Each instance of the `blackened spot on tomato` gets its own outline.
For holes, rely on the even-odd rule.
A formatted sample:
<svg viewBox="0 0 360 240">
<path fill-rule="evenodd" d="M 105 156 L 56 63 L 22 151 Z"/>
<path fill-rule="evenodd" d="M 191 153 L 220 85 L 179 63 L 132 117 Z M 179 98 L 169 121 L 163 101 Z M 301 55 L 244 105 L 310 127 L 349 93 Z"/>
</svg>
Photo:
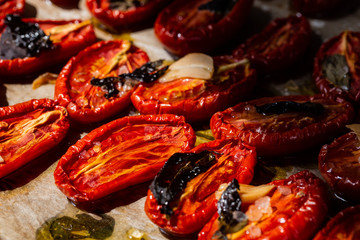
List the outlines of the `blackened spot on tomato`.
<svg viewBox="0 0 360 240">
<path fill-rule="evenodd" d="M 198 10 L 207 10 L 219 15 L 224 16 L 229 12 L 231 11 L 231 10 L 237 2 L 239 0 L 212 0 L 203 4 L 198 7 Z"/>
<path fill-rule="evenodd" d="M 322 72 L 324 76 L 325 77 L 334 85 L 346 91 L 349 91 L 350 87 L 350 80 L 351 78 L 350 71 L 345 55 L 335 54 L 330 56 L 325 57 L 325 58 L 322 64 Z"/>
<path fill-rule="evenodd" d="M 259 106 L 255 106 L 257 112 L 264 115 L 282 114 L 286 113 L 290 113 L 294 112 L 310 114 L 315 115 L 323 113 L 325 109 L 322 104 L 319 103 L 309 102 L 300 103 L 292 101 L 281 101 L 277 102 L 266 104 Z"/>
<path fill-rule="evenodd" d="M 9 59 L 22 58 L 34 56 L 44 50 L 53 49 L 54 47 L 51 41 L 49 36 L 44 33 L 37 23 L 27 23 L 22 21 L 21 17 L 14 15 L 7 15 L 4 21 L 6 25 L 6 27 L 0 39 L 0 59 Z"/>
<path fill-rule="evenodd" d="M 104 95 L 106 97 L 104 98 L 109 98 L 115 96 L 119 93 L 119 91 L 116 87 L 116 83 L 119 81 L 118 77 L 108 77 L 101 79 L 95 78 L 91 79 L 90 83 L 95 86 L 99 86 L 103 88 L 103 89 L 108 92 Z"/>
<path fill-rule="evenodd" d="M 217 162 L 214 153 L 208 151 L 204 151 L 199 153 L 176 153 L 172 155 L 164 165 L 155 178 L 151 184 L 150 189 L 157 201 L 160 206 L 161 204 L 161 213 L 169 215 L 173 215 L 173 211 L 170 205 L 172 201 L 176 199 L 185 188 L 188 182 L 189 181 L 208 169 Z"/>
</svg>

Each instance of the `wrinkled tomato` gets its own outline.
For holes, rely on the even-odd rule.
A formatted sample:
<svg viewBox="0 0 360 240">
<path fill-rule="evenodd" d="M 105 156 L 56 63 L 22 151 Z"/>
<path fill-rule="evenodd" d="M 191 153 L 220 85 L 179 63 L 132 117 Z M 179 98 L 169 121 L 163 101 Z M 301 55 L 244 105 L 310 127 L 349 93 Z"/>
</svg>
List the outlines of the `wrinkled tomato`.
<svg viewBox="0 0 360 240">
<path fill-rule="evenodd" d="M 137 82 L 129 81 L 113 81 L 118 75 L 131 72 L 150 60 L 145 52 L 131 44 L 131 42 L 124 40 L 112 40 L 99 42 L 82 51 L 68 62 L 61 72 L 56 82 L 55 91 L 55 99 L 68 110 L 70 117 L 78 122 L 87 123 L 97 122 L 112 116 L 128 107 L 131 102 L 130 97 Z M 104 87 L 92 84 L 92 80 L 96 78 L 104 83 Z"/>
<path fill-rule="evenodd" d="M 233 54 L 235 57 L 248 58 L 254 65 L 256 69 L 266 73 L 274 73 L 280 70 L 283 70 L 292 64 L 302 56 L 310 43 L 311 35 L 311 30 L 309 22 L 305 17 L 300 15 L 296 16 L 291 16 L 284 18 L 279 18 L 274 20 L 261 32 L 251 37 L 234 50 Z"/>
<path fill-rule="evenodd" d="M 231 230 L 223 223 L 218 220 L 219 216 L 217 212 L 208 223 L 204 227 L 198 235 L 198 240 L 213 239 L 226 239 L 230 240 L 251 239 L 257 239 L 282 240 L 286 239 L 297 240 L 303 240 L 310 239 L 320 226 L 326 215 L 327 211 L 327 207 L 326 198 L 327 198 L 326 189 L 322 181 L 314 175 L 306 170 L 293 175 L 287 179 L 274 181 L 268 184 L 274 185 L 273 190 L 265 196 L 258 199 L 252 204 L 248 206 L 242 206 L 240 211 L 234 212 L 232 217 L 236 222 L 236 216 L 240 215 L 241 210 L 245 215 L 244 225 Z"/>
<path fill-rule="evenodd" d="M 244 23 L 253 5 L 253 0 L 224 1 L 210 0 L 189 0 L 187 1 L 177 0 L 160 12 L 155 22 L 154 30 L 157 37 L 167 50 L 177 55 L 184 55 L 191 52 L 211 52 L 225 43 L 233 37 L 240 29 Z"/>
<path fill-rule="evenodd" d="M 190 160 L 184 161 L 186 163 L 168 161 L 164 166 L 155 179 L 165 178 L 165 182 L 163 181 L 155 184 L 168 184 L 170 181 L 170 190 L 165 188 L 162 192 L 179 189 L 178 183 L 182 184 L 185 181 L 184 189 L 175 196 L 168 204 L 174 210 L 170 210 L 171 214 L 164 213 L 165 206 L 162 206 L 156 198 L 157 194 L 153 193 L 151 186 L 145 204 L 145 212 L 150 219 L 161 228 L 173 234 L 188 234 L 196 232 L 200 230 L 216 211 L 216 192 L 221 184 L 230 182 L 234 177 L 241 183 L 247 184 L 252 180 L 254 168 L 256 161 L 256 154 L 254 149 L 236 141 L 227 139 L 225 140 L 218 140 L 202 144 L 187 153 L 192 153 L 201 154 L 207 151 L 213 159 L 206 160 L 207 168 L 200 172 L 200 170 L 205 161 L 197 165 L 190 166 Z M 179 175 L 183 173 L 188 170 L 188 174 L 179 179 Z M 199 173 L 191 179 L 189 175 L 194 172 Z M 180 163 L 184 165 L 182 168 L 177 167 Z M 179 157 L 185 158 L 184 155 Z"/>
<path fill-rule="evenodd" d="M 349 207 L 338 213 L 335 217 L 331 219 L 323 229 L 317 234 L 313 240 L 329 240 L 327 239 L 336 240 L 355 240 L 360 239 L 360 205 L 354 206 Z"/>
<path fill-rule="evenodd" d="M 1 18 L 2 19 L 8 14 L 22 14 L 24 10 L 25 4 L 25 0 L 1 0 L 0 3 L 0 22 L 2 21 Z"/>
<path fill-rule="evenodd" d="M 336 139 L 335 141 L 328 145 L 323 146 L 319 155 L 319 168 L 321 173 L 324 178 L 334 190 L 339 195 L 347 200 L 358 201 L 360 197 L 360 167 L 359 163 L 360 153 L 360 141 L 357 134 L 354 132 L 350 132 Z"/>
<path fill-rule="evenodd" d="M 68 116 L 66 110 L 62 107 L 55 104 L 55 102 L 49 99 L 41 99 L 39 100 L 33 100 L 11 106 L 4 107 L 0 108 L 0 178 L 5 176 L 56 146 L 65 136 L 68 130 L 69 126 Z"/>
<path fill-rule="evenodd" d="M 216 113 L 211 119 L 210 126 L 215 138 L 237 137 L 245 143 L 255 147 L 259 155 L 283 155 L 297 152 L 314 147 L 320 146 L 343 132 L 346 124 L 352 121 L 354 113 L 353 107 L 347 102 L 341 99 L 333 100 L 320 96 L 280 96 L 263 98 L 241 103 L 222 112 Z"/>
<path fill-rule="evenodd" d="M 119 31 L 140 26 L 140 24 L 147 24 L 151 21 L 154 21 L 157 15 L 165 6 L 169 4 L 173 0 L 142 0 L 138 1 L 134 0 L 127 1 L 115 0 L 87 0 L 86 4 L 89 10 L 93 16 L 106 26 L 112 30 Z"/>
<path fill-rule="evenodd" d="M 78 6 L 79 0 L 51 0 L 52 3 L 61 7 L 66 8 L 74 8 Z"/>
<path fill-rule="evenodd" d="M 342 2 L 341 0 L 292 0 L 295 9 L 299 12 L 307 16 L 309 16 L 314 17 L 327 15 L 337 9 Z"/>
<path fill-rule="evenodd" d="M 54 173 L 55 183 L 68 198 L 76 202 L 94 201 L 115 192 L 137 184 L 152 180 L 168 158 L 175 152 L 180 152 L 191 149 L 194 145 L 196 136 L 191 126 L 186 123 L 183 117 L 172 115 L 142 115 L 121 118 L 106 124 L 92 131 L 87 135 L 72 146 L 68 150 L 61 158 Z"/>
<path fill-rule="evenodd" d="M 323 44 L 320 48 L 315 58 L 314 65 L 313 77 L 317 86 L 321 92 L 328 94 L 335 94 L 359 103 L 360 101 L 360 32 L 345 31 L 339 35 L 332 38 Z"/>
<path fill-rule="evenodd" d="M 230 67 L 220 73 L 214 75 L 212 80 L 205 80 L 191 77 L 175 79 L 175 80 L 163 83 L 156 81 L 152 83 L 140 83 L 131 97 L 132 103 L 139 112 L 143 114 L 149 114 L 168 113 L 185 116 L 186 120 L 190 122 L 198 122 L 208 120 L 216 112 L 224 109 L 244 99 L 251 94 L 256 82 L 256 74 L 255 70 L 251 68 L 249 63 L 234 67 Z M 230 66 L 237 63 L 232 57 L 228 56 L 214 57 L 215 68 L 218 69 L 226 65 Z"/>
</svg>

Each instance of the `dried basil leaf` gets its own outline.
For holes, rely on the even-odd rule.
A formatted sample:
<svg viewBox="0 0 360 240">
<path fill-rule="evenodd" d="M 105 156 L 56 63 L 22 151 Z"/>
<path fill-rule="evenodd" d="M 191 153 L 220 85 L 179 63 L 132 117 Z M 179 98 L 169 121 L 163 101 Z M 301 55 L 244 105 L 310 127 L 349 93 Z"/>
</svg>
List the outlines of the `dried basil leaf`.
<svg viewBox="0 0 360 240">
<path fill-rule="evenodd" d="M 212 12 L 215 14 L 219 15 L 224 16 L 229 12 L 231 11 L 234 6 L 238 1 L 239 0 L 212 0 L 203 4 L 198 7 L 198 10 L 207 10 Z"/>
<path fill-rule="evenodd" d="M 324 60 L 322 64 L 322 72 L 325 77 L 334 85 L 346 91 L 349 91 L 350 87 L 351 73 L 345 57 L 344 55 L 336 54 L 335 55 L 327 56 Z"/>
<path fill-rule="evenodd" d="M 314 115 L 323 113 L 325 109 L 320 103 L 316 103 L 310 102 L 299 103 L 292 101 L 281 101 L 277 102 L 266 104 L 259 106 L 255 106 L 257 112 L 264 115 L 281 114 L 294 112 L 311 114 Z"/>
<path fill-rule="evenodd" d="M 201 173 L 207 170 L 216 163 L 216 158 L 214 153 L 208 151 L 204 151 L 199 153 L 176 153 L 172 155 L 164 165 L 157 175 L 154 179 L 150 186 L 150 189 L 156 199 L 158 204 L 162 206 L 161 213 L 169 215 L 173 215 L 173 211 L 170 205 L 171 201 L 175 200 L 185 188 L 187 184 L 187 182 L 194 178 Z"/>
</svg>

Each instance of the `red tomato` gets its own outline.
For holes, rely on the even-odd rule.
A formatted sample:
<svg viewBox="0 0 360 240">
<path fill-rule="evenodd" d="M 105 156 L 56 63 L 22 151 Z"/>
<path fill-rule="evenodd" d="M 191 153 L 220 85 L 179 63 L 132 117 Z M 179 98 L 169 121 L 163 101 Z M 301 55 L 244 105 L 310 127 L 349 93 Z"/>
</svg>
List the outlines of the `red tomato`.
<svg viewBox="0 0 360 240">
<path fill-rule="evenodd" d="M 5 176 L 56 146 L 65 136 L 68 130 L 69 126 L 68 116 L 66 110 L 62 107 L 55 104 L 55 102 L 49 99 L 41 99 L 39 100 L 33 100 L 11 106 L 0 108 L 0 119 L 1 123 L 0 132 L 0 178 Z"/>
<path fill-rule="evenodd" d="M 336 100 L 331 100 L 321 96 L 280 96 L 263 98 L 241 103 L 222 112 L 216 113 L 211 119 L 210 126 L 215 138 L 237 137 L 245 143 L 255 147 L 259 155 L 281 155 L 290 154 L 321 145 L 335 137 L 343 132 L 347 123 L 351 122 L 354 114 L 354 109 L 349 103 L 340 99 Z M 261 112 L 260 110 L 268 108 L 268 113 Z M 307 107 L 308 102 L 313 106 Z"/>
<path fill-rule="evenodd" d="M 54 174 L 56 184 L 65 195 L 70 199 L 76 202 L 94 201 L 115 192 L 137 184 L 152 180 L 164 163 L 173 153 L 188 150 L 194 146 L 196 136 L 190 125 L 185 122 L 183 117 L 172 115 L 141 115 L 117 119 L 94 130 L 68 149 L 68 151 L 63 155 L 58 164 Z"/>
<path fill-rule="evenodd" d="M 313 77 L 318 88 L 324 93 L 338 95 L 342 97 L 358 103 L 360 102 L 360 45 L 360 32 L 345 31 L 339 35 L 332 38 L 323 44 L 320 48 L 315 58 L 314 65 Z"/>
<path fill-rule="evenodd" d="M 328 239 L 335 240 L 355 240 L 360 239 L 360 205 L 354 206 L 349 207 L 338 213 L 335 217 L 331 219 L 323 229 L 317 234 L 313 240 L 330 240 Z"/>
<path fill-rule="evenodd" d="M 74 8 L 78 6 L 79 0 L 51 0 L 52 4 L 53 2 L 54 4 L 64 8 Z"/>
<path fill-rule="evenodd" d="M 350 132 L 336 139 L 335 141 L 328 145 L 323 146 L 319 155 L 319 168 L 323 177 L 340 196 L 346 199 L 356 201 L 360 198 L 360 168 L 358 160 L 360 157 L 360 141 L 356 133 Z"/>
<path fill-rule="evenodd" d="M 276 186 L 270 194 L 259 201 L 242 210 L 246 214 L 248 221 L 245 227 L 233 233 L 226 234 L 227 240 L 258 239 L 281 240 L 304 240 L 309 239 L 320 226 L 325 217 L 327 212 L 326 193 L 326 189 L 322 181 L 314 175 L 306 170 L 293 175 L 287 179 L 275 181 L 269 183 Z M 198 235 L 198 240 L 213 239 L 219 239 L 213 235 L 219 228 L 218 213 L 216 213 L 208 223 L 204 227 Z"/>
<path fill-rule="evenodd" d="M 244 43 L 239 46 L 233 53 L 234 57 L 247 58 L 254 64 L 256 69 L 266 73 L 274 73 L 284 69 L 292 64 L 301 57 L 309 45 L 311 37 L 311 29 L 308 20 L 300 15 L 298 16 L 290 16 L 286 18 L 279 18 L 274 20 L 261 32 L 251 37 Z"/>
<path fill-rule="evenodd" d="M 173 200 L 174 204 L 174 210 L 173 214 L 169 216 L 165 214 L 161 213 L 161 207 L 151 191 L 149 190 L 145 205 L 145 212 L 150 219 L 161 228 L 173 234 L 188 234 L 196 232 L 200 230 L 216 211 L 216 204 L 217 200 L 215 194 L 221 184 L 230 182 L 235 177 L 239 182 L 248 184 L 252 180 L 254 168 L 256 161 L 256 154 L 253 148 L 249 147 L 238 142 L 228 139 L 223 140 L 218 140 L 202 144 L 191 150 L 192 153 L 200 153 L 206 150 L 215 153 L 216 161 L 209 169 L 201 173 L 194 178 L 187 182 L 186 187 L 179 197 Z M 162 174 L 169 174 L 167 171 Z"/>
<path fill-rule="evenodd" d="M 0 59 L 0 75 L 14 76 L 23 75 L 36 72 L 61 63 L 67 60 L 81 50 L 96 41 L 96 37 L 90 21 L 86 22 L 82 22 L 77 20 L 67 21 L 39 20 L 35 19 L 21 19 L 27 23 L 37 23 L 40 27 L 47 35 L 51 35 L 50 39 L 51 39 L 55 47 L 55 49 L 41 51 L 38 55 L 30 57 L 10 59 Z M 71 26 L 78 26 L 73 29 L 61 30 L 60 27 L 68 24 L 75 24 Z M 6 26 L 1 24 L 0 31 L 2 33 Z"/>
<path fill-rule="evenodd" d="M 132 83 L 126 84 L 117 83 L 115 87 L 119 90 L 118 94 L 109 98 L 105 97 L 106 91 L 99 87 L 91 84 L 91 79 L 98 78 L 115 77 L 123 73 L 128 73 L 148 62 L 149 58 L 145 52 L 131 44 L 131 42 L 123 40 L 115 40 L 111 41 L 105 41 L 99 42 L 87 48 L 71 59 L 63 69 L 60 74 L 56 82 L 55 91 L 55 97 L 61 105 L 66 107 L 71 118 L 82 123 L 89 123 L 101 121 L 112 116 L 128 107 L 131 102 L 130 97 L 133 91 Z"/>
<path fill-rule="evenodd" d="M 3 19 L 7 14 L 22 14 L 24 10 L 25 2 L 25 0 L 4 0 L 0 1 L 0 23 L 2 18 Z"/>
<path fill-rule="evenodd" d="M 216 112 L 224 109 L 246 98 L 251 93 L 256 81 L 256 73 L 254 69 L 251 69 L 249 64 L 236 67 L 223 72 L 210 81 L 193 78 L 182 78 L 172 81 L 164 83 L 156 82 L 148 84 L 144 83 L 139 84 L 131 97 L 132 103 L 139 112 L 143 114 L 149 114 L 168 113 L 185 116 L 186 120 L 190 122 L 198 122 L 208 120 Z M 234 59 L 228 56 L 223 56 L 213 59 L 217 68 L 228 64 L 235 63 Z M 223 80 L 217 82 L 215 78 Z"/>
<path fill-rule="evenodd" d="M 177 55 L 184 55 L 193 52 L 211 52 L 225 43 L 233 37 L 240 30 L 252 8 L 253 0 L 224 1 L 194 0 L 182 1 L 184 0 L 177 0 L 160 12 L 157 18 L 154 26 L 154 30 L 157 37 L 167 50 Z"/>
<path fill-rule="evenodd" d="M 149 20 L 154 20 L 159 11 L 163 9 L 163 8 L 173 0 L 152 0 L 130 1 L 123 1 L 101 0 L 87 0 L 86 3 L 89 10 L 93 16 L 106 26 L 111 29 L 115 31 L 119 31 L 124 30 L 128 28 L 132 28 L 142 26 L 140 25 L 148 24 Z"/>
<path fill-rule="evenodd" d="M 314 17 L 317 16 L 327 15 L 333 11 L 337 9 L 342 1 L 340 0 L 292 0 L 294 6 L 297 11 L 305 15 Z"/>
</svg>

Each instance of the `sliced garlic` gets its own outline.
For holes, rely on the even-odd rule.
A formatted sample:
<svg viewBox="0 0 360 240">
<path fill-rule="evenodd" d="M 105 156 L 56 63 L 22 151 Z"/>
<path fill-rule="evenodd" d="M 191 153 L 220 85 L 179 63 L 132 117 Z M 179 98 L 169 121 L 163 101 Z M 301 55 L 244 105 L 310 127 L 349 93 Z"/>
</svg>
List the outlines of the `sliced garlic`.
<svg viewBox="0 0 360 240">
<path fill-rule="evenodd" d="M 5 161 L 2 157 L 1 155 L 0 157 L 0 163 L 5 163 Z"/>
<path fill-rule="evenodd" d="M 263 197 L 267 195 L 275 186 L 273 185 L 263 185 L 255 186 L 243 184 L 238 184 L 240 185 L 240 189 L 239 194 L 243 203 L 248 204 L 250 204 Z"/>
<path fill-rule="evenodd" d="M 360 140 L 360 124 L 350 124 L 352 125 L 347 125 L 345 126 L 351 130 L 356 133 L 357 136 Z"/>
<path fill-rule="evenodd" d="M 163 76 L 159 78 L 159 82 L 167 82 L 172 81 L 176 79 L 183 78 L 196 78 L 206 80 L 211 80 L 214 72 L 214 63 L 212 57 L 202 53 L 190 53 L 181 58 L 169 66 L 168 70 Z"/>
</svg>

